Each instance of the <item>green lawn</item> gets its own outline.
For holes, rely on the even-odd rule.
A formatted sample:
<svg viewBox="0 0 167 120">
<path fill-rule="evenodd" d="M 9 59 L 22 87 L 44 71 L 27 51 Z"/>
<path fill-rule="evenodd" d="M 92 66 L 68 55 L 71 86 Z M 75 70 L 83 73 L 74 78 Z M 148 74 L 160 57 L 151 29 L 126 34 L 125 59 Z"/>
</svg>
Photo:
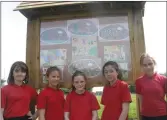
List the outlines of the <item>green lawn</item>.
<svg viewBox="0 0 167 120">
<path fill-rule="evenodd" d="M 133 101 L 130 105 L 129 114 L 129 118 L 133 118 L 133 119 L 137 118 L 136 109 L 136 95 L 135 94 L 131 94 L 132 96 L 132 101 Z M 100 104 L 101 96 L 97 96 L 97 98 L 101 108 L 98 112 L 99 117 L 101 118 L 102 113 L 103 109 L 103 105 Z"/>
</svg>

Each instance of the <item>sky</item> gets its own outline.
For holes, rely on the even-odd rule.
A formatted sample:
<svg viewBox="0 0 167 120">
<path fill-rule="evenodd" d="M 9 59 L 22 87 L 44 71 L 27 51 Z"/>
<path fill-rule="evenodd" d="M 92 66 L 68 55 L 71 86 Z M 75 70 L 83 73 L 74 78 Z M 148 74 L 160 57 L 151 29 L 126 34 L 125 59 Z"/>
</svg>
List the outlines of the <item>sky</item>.
<svg viewBox="0 0 167 120">
<path fill-rule="evenodd" d="M 16 61 L 25 61 L 26 55 L 26 40 L 27 20 L 21 13 L 17 11 L 13 11 L 13 9 L 20 3 L 16 2 L 2 2 L 1 7 L 1 26 L 2 24 L 1 31 L 1 52 L 2 50 L 1 56 L 2 60 L 1 67 L 1 78 L 3 79 L 7 79 L 11 65 Z M 164 2 L 147 2 L 145 6 L 145 15 L 143 19 L 145 37 L 146 51 L 148 53 L 152 55 L 155 59 L 157 63 L 157 68 L 158 72 L 162 73 L 166 72 L 166 3 Z"/>
</svg>

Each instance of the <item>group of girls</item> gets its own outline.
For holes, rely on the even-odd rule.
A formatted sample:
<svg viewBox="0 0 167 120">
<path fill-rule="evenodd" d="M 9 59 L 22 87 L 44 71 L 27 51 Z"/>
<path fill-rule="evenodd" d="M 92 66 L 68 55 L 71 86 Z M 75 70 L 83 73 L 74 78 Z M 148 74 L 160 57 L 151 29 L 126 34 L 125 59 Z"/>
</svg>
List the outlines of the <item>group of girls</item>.
<svg viewBox="0 0 167 120">
<path fill-rule="evenodd" d="M 64 93 L 59 89 L 59 84 L 61 77 L 61 72 L 58 67 L 54 66 L 47 69 L 46 76 L 48 83 L 47 87 L 42 90 L 38 95 L 35 89 L 27 85 L 29 78 L 27 65 L 24 63 L 19 61 L 14 63 L 11 68 L 8 79 L 8 85 L 1 88 L 1 113 L 4 120 L 34 120 L 38 118 L 40 120 L 98 120 L 98 116 L 97 112 L 100 108 L 99 104 L 94 94 L 86 90 L 87 77 L 84 73 L 80 71 L 76 71 L 72 76 L 72 91 L 65 97 Z M 164 98 L 167 91 L 166 87 L 167 81 L 166 77 L 159 74 L 155 72 L 154 68 L 155 64 L 155 60 L 147 54 L 143 54 L 140 60 L 140 64 L 143 69 L 144 74 L 136 80 L 136 92 L 139 98 L 140 104 L 140 111 L 142 120 L 167 120 L 167 103 Z M 122 75 L 119 67 L 117 63 L 113 61 L 109 61 L 105 63 L 102 69 L 102 73 L 107 82 L 107 83 L 104 87 L 101 102 L 104 106 L 101 120 L 128 120 L 128 116 L 129 106 L 131 102 L 131 95 L 127 83 L 121 80 Z M 37 107 L 37 111 L 32 114 L 30 107 L 30 103 L 34 103 Z"/>
</svg>

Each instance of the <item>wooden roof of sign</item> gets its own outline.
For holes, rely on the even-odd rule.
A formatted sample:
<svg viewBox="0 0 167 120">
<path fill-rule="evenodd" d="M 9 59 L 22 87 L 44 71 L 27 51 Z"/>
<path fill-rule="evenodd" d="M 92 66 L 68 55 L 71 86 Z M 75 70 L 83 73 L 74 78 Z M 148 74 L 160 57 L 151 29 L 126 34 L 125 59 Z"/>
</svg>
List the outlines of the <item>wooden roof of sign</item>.
<svg viewBox="0 0 167 120">
<path fill-rule="evenodd" d="M 132 8 L 135 8 L 144 9 L 145 2 L 141 1 L 52 1 L 48 2 L 44 1 L 40 1 L 40 2 L 35 1 L 33 2 L 22 2 L 13 10 L 16 11 L 20 11 L 25 17 L 29 18 L 43 16 L 47 15 L 51 15 L 56 14 L 56 15 L 61 13 L 62 14 L 66 13 L 70 11 L 71 12 L 77 12 L 86 10 L 93 11 L 93 10 L 96 11 L 102 9 L 110 9 L 111 11 L 111 7 L 113 9 Z M 97 5 L 94 5 L 95 4 Z"/>
<path fill-rule="evenodd" d="M 36 1 L 32 2 L 34 1 L 30 2 L 21 2 L 20 5 L 19 5 L 13 10 L 23 10 L 27 9 L 40 8 L 48 7 L 57 6 L 69 5 L 74 4 L 79 4 L 90 3 L 90 1 L 84 1 L 86 2 L 82 1 L 68 1 L 70 2 L 62 1 L 51 1 L 49 2 L 41 1 L 40 2 Z"/>
</svg>

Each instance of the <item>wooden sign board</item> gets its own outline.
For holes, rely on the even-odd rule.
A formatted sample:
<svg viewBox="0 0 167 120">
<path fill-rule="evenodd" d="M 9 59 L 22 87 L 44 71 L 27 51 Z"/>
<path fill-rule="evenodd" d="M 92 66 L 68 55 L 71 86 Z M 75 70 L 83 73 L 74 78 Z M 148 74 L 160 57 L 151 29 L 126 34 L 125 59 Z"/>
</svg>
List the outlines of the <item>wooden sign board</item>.
<svg viewBox="0 0 167 120">
<path fill-rule="evenodd" d="M 139 59 L 141 53 L 145 52 L 144 36 L 143 31 L 142 20 L 143 6 L 138 4 L 143 2 L 133 3 L 135 2 L 85 2 L 81 3 L 77 2 L 72 3 L 68 2 L 62 2 L 62 6 L 55 2 L 50 3 L 48 2 L 35 2 L 33 3 L 27 2 L 17 7 L 20 12 L 28 18 L 27 35 L 27 47 L 26 60 L 30 70 L 30 77 L 31 79 L 30 84 L 36 88 L 40 88 L 44 86 L 47 82 L 45 75 L 47 68 L 51 66 L 57 66 L 62 70 L 62 75 L 61 86 L 67 88 L 71 87 L 71 77 L 73 73 L 77 70 L 83 71 L 87 75 L 88 79 L 88 88 L 98 86 L 102 86 L 105 84 L 105 80 L 102 74 L 102 67 L 104 63 L 111 60 L 117 62 L 122 70 L 123 74 L 123 80 L 130 84 L 133 84 L 136 77 L 140 74 Z"/>
</svg>

